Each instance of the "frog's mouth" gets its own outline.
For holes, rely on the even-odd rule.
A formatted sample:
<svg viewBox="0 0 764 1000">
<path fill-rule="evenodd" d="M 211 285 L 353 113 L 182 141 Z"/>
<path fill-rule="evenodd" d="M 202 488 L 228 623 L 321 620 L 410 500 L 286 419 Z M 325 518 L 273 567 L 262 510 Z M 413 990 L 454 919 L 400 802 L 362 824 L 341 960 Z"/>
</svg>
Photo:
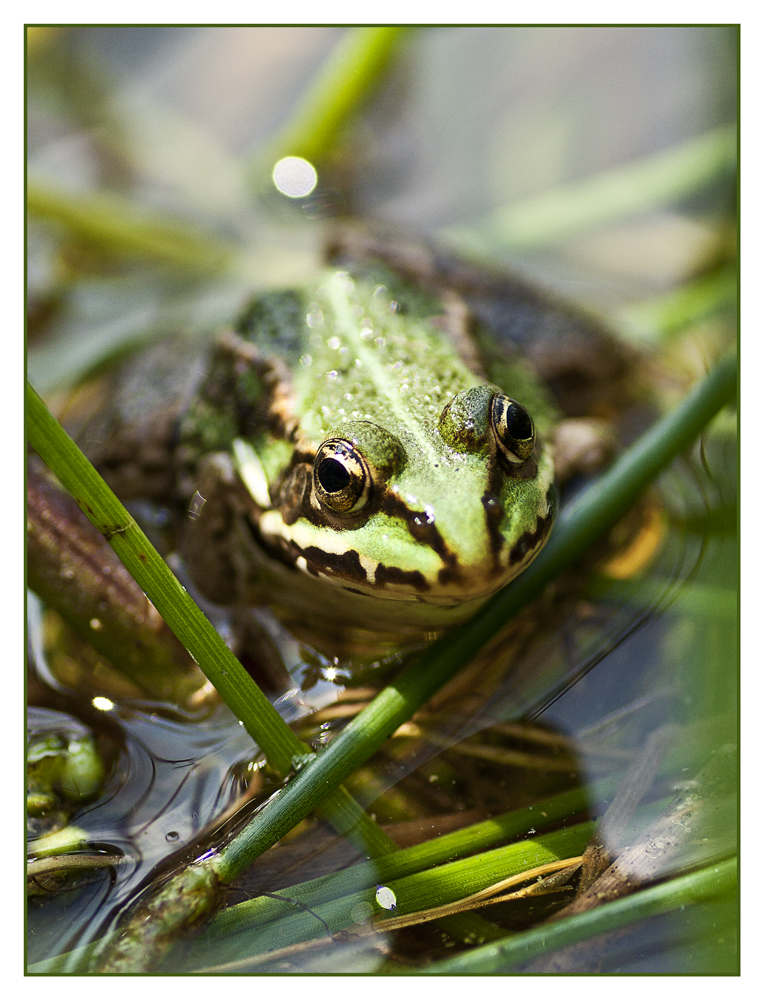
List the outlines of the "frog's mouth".
<svg viewBox="0 0 764 1000">
<path fill-rule="evenodd" d="M 426 559 L 420 559 L 421 568 L 407 568 L 403 565 L 392 565 L 352 547 L 353 533 L 332 533 L 322 538 L 322 545 L 315 544 L 316 538 L 309 528 L 302 530 L 299 521 L 292 525 L 285 524 L 278 511 L 270 510 L 261 515 L 257 529 L 264 548 L 270 556 L 312 578 L 356 594 L 387 600 L 416 602 L 445 606 L 452 606 L 488 597 L 520 573 L 536 556 L 547 540 L 554 518 L 554 508 L 550 505 L 547 516 L 538 518 L 534 530 L 527 531 L 510 546 L 495 532 L 491 534 L 482 559 L 465 563 L 449 550 L 439 535 L 420 539 L 420 553 L 426 548 Z"/>
</svg>

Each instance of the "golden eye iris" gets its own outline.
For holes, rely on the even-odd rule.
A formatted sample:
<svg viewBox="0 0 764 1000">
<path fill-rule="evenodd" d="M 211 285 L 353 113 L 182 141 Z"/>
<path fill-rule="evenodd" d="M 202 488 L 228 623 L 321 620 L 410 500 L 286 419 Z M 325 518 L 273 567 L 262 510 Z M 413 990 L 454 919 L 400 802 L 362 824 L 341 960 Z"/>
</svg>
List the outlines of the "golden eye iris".
<svg viewBox="0 0 764 1000">
<path fill-rule="evenodd" d="M 362 455 L 350 442 L 339 439 L 330 439 L 322 444 L 317 453 L 314 461 L 313 474 L 315 492 L 320 502 L 334 513 L 342 514 L 353 513 L 363 508 L 369 500 L 372 480 L 368 467 Z"/>
<path fill-rule="evenodd" d="M 507 461 L 516 466 L 526 463 L 531 457 L 534 451 L 536 435 L 533 421 L 528 411 L 520 403 L 501 393 L 497 393 L 493 400 L 491 408 L 491 420 L 494 435 L 498 448 Z"/>
</svg>

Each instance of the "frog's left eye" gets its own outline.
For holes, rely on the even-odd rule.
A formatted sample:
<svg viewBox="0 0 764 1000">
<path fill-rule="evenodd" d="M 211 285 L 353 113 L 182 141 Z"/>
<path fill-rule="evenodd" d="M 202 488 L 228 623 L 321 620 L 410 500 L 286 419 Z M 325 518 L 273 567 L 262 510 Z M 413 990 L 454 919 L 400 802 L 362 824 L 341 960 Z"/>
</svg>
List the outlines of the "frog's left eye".
<svg viewBox="0 0 764 1000">
<path fill-rule="evenodd" d="M 334 513 L 343 514 L 354 513 L 362 509 L 368 502 L 371 490 L 372 478 L 365 460 L 358 450 L 349 442 L 339 439 L 329 439 L 321 445 L 314 460 L 313 475 L 315 492 L 321 503 Z"/>
<path fill-rule="evenodd" d="M 536 435 L 533 421 L 528 411 L 520 403 L 501 393 L 497 393 L 492 402 L 491 409 L 491 421 L 494 435 L 498 448 L 506 460 L 516 467 L 527 462 L 533 454 Z"/>
</svg>

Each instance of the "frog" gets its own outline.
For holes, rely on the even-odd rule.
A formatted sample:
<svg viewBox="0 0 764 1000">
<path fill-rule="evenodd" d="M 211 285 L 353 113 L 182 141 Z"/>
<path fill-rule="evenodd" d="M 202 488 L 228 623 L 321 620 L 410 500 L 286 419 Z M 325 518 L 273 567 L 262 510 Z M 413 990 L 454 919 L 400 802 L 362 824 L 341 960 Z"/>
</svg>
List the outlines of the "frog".
<svg viewBox="0 0 764 1000">
<path fill-rule="evenodd" d="M 321 271 L 302 288 L 266 291 L 253 297 L 234 322 L 205 341 L 180 336 L 147 349 L 114 390 L 110 415 L 85 435 L 96 465 L 122 499 L 160 502 L 173 512 L 178 552 L 196 590 L 216 606 L 267 606 L 289 633 L 325 652 L 390 650 L 426 641 L 465 621 L 536 558 L 550 537 L 559 504 L 559 467 L 567 478 L 603 462 L 613 443 L 605 424 L 625 395 L 629 366 L 626 351 L 597 321 L 559 303 L 517 278 L 479 267 L 420 242 L 364 227 L 335 227 Z"/>
</svg>

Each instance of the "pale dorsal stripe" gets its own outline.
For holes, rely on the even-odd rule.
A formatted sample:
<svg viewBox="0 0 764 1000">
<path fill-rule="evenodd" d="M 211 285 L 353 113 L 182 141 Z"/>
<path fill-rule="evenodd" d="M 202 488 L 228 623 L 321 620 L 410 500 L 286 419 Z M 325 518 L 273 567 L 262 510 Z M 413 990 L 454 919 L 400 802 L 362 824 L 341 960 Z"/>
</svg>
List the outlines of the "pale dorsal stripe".
<svg viewBox="0 0 764 1000">
<path fill-rule="evenodd" d="M 381 395 L 388 400 L 391 410 L 415 441 L 418 448 L 434 462 L 439 460 L 438 454 L 424 430 L 420 421 L 412 418 L 411 409 L 405 398 L 401 396 L 399 382 L 387 372 L 387 364 L 381 363 L 377 353 L 362 339 L 360 325 L 352 313 L 346 290 L 346 283 L 353 280 L 344 272 L 332 272 L 324 286 L 327 297 L 333 311 L 337 330 L 345 336 L 362 362 L 367 375 L 371 378 Z"/>
</svg>

